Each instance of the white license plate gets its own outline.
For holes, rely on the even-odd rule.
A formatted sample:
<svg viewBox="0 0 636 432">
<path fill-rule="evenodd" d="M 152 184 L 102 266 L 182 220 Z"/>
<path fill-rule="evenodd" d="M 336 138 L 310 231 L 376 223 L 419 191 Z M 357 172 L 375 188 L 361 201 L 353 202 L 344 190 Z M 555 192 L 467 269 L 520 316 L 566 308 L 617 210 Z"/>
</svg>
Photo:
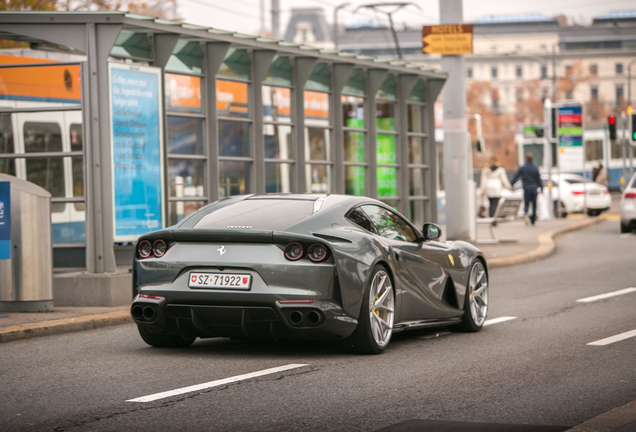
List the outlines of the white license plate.
<svg viewBox="0 0 636 432">
<path fill-rule="evenodd" d="M 252 276 L 248 274 L 215 273 L 203 273 L 191 272 L 189 276 L 189 287 L 194 288 L 213 288 L 245 290 L 250 290 Z"/>
</svg>

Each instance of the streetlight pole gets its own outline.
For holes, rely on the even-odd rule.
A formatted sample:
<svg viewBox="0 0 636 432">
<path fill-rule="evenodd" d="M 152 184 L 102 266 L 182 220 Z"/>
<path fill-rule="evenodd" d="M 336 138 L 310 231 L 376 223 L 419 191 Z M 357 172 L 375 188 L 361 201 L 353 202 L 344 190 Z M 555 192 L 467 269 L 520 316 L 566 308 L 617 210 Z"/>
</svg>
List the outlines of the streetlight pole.
<svg viewBox="0 0 636 432">
<path fill-rule="evenodd" d="M 628 83 L 627 81 L 628 87 L 628 92 L 627 105 L 631 107 L 631 67 L 634 62 L 636 62 L 636 58 L 628 63 L 627 69 L 628 71 Z"/>
<path fill-rule="evenodd" d="M 338 14 L 339 10 L 343 8 L 351 4 L 349 3 L 344 3 L 339 5 L 334 8 L 333 25 L 334 50 L 338 50 L 339 40 Z"/>
</svg>

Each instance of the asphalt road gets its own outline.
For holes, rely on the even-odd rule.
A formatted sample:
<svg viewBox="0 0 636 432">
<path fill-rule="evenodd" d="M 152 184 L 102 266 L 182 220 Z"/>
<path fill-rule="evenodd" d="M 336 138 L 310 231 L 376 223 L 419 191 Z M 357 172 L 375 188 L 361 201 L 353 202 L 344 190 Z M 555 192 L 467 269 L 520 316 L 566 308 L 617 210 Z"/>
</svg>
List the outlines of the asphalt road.
<svg viewBox="0 0 636 432">
<path fill-rule="evenodd" d="M 125 430 L 179 431 L 186 430 L 251 431 L 459 431 L 494 430 L 560 431 L 636 399 L 636 335 L 607 345 L 592 346 L 586 344 L 636 329 L 636 292 L 585 303 L 575 300 L 636 286 L 636 235 L 620 236 L 615 222 L 601 222 L 597 226 L 562 236 L 557 242 L 557 254 L 545 260 L 491 271 L 489 319 L 506 316 L 517 318 L 488 326 L 476 334 L 451 333 L 445 329 L 397 334 L 387 352 L 379 356 L 358 356 L 340 353 L 333 345 L 317 343 L 264 344 L 223 340 L 199 340 L 189 349 L 157 349 L 146 346 L 130 325 L 0 344 L 0 430 L 5 431 L 102 431 Z M 128 402 L 132 399 L 285 365 L 304 365 L 289 370 L 146 402 Z"/>
</svg>

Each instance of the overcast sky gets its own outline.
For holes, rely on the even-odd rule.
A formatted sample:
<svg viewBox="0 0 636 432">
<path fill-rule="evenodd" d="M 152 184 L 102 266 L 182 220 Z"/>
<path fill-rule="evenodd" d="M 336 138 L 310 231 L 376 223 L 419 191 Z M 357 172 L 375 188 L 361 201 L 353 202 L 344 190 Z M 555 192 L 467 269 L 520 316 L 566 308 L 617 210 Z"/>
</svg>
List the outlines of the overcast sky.
<svg viewBox="0 0 636 432">
<path fill-rule="evenodd" d="M 551 16 L 563 14 L 581 23 L 590 23 L 592 18 L 610 11 L 636 9 L 636 2 L 632 0 L 532 0 L 528 1 L 508 0 L 464 0 L 464 21 L 469 22 L 487 15 L 530 13 L 541 13 Z M 271 31 L 271 0 L 177 0 L 179 16 L 187 23 L 250 34 L 258 34 L 260 27 L 260 2 L 264 1 L 266 31 Z M 427 24 L 439 23 L 439 0 L 412 0 L 420 9 L 415 6 L 409 6 L 394 16 L 394 22 L 399 29 L 405 23 L 414 28 Z M 293 8 L 322 8 L 329 24 L 331 25 L 334 7 L 339 4 L 347 3 L 343 0 L 279 0 L 281 12 L 280 34 L 282 38 Z M 365 4 L 384 2 L 388 0 L 349 0 L 350 5 L 342 10 L 339 15 L 339 21 L 347 25 L 363 20 L 373 19 L 387 23 L 386 16 L 369 11 L 360 11 L 354 15 L 353 12 L 356 7 Z"/>
</svg>

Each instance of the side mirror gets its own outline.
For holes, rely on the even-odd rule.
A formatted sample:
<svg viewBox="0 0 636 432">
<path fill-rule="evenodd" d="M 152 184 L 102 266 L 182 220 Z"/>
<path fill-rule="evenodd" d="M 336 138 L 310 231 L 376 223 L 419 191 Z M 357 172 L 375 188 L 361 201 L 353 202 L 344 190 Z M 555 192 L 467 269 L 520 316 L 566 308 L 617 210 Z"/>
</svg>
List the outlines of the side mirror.
<svg viewBox="0 0 636 432">
<path fill-rule="evenodd" d="M 431 223 L 425 223 L 423 226 L 422 232 L 424 237 L 424 240 L 433 240 L 438 239 L 441 235 L 441 229 L 438 225 Z"/>
</svg>

